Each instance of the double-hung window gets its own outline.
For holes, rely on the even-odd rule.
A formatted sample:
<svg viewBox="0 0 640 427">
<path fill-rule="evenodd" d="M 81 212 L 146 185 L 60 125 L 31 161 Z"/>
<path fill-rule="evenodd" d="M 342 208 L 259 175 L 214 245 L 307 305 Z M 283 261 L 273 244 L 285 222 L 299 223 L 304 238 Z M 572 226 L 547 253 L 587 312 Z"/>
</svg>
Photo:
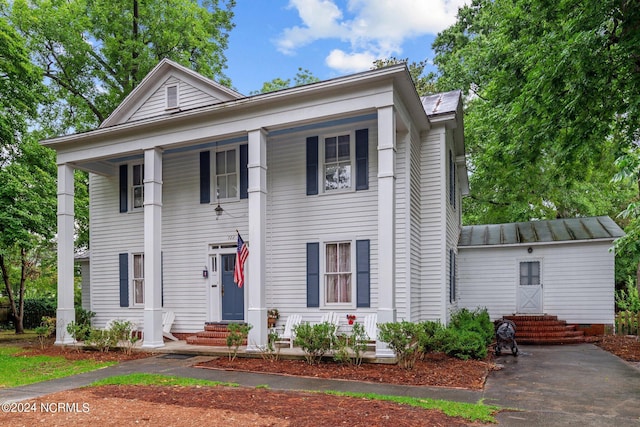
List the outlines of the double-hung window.
<svg viewBox="0 0 640 427">
<path fill-rule="evenodd" d="M 132 279 L 133 299 L 134 305 L 140 305 L 144 304 L 144 254 L 138 253 L 132 255 L 132 262 L 133 266 L 132 271 Z"/>
<path fill-rule="evenodd" d="M 215 153 L 215 175 L 216 197 L 222 199 L 230 199 L 238 197 L 239 176 L 238 171 L 237 152 L 235 148 L 223 151 L 219 151 Z"/>
<path fill-rule="evenodd" d="M 335 136 L 324 138 L 324 190 L 328 191 L 351 188 L 352 184 L 352 155 L 351 138 L 350 134 Z"/>
<path fill-rule="evenodd" d="M 133 209 L 143 208 L 144 204 L 144 164 L 135 164 L 131 166 L 131 205 Z"/>
<path fill-rule="evenodd" d="M 325 246 L 325 300 L 326 304 L 346 303 L 352 303 L 352 274 L 351 251 L 351 242 L 339 242 L 335 243 L 327 243 Z"/>
</svg>

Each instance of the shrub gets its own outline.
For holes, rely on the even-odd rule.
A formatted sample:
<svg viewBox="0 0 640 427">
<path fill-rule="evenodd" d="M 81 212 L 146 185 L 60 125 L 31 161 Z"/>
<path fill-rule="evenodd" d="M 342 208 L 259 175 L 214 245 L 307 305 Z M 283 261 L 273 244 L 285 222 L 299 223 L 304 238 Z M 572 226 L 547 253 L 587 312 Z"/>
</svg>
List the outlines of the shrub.
<svg viewBox="0 0 640 427">
<path fill-rule="evenodd" d="M 228 334 L 226 339 L 226 343 L 228 347 L 229 351 L 229 360 L 233 361 L 236 359 L 239 346 L 246 340 L 250 330 L 252 326 L 248 324 L 230 323 L 228 326 Z"/>
<path fill-rule="evenodd" d="M 36 334 L 37 334 L 39 343 L 41 349 L 44 349 L 46 344 L 46 340 L 55 332 L 56 328 L 56 318 L 52 317 L 44 316 L 40 325 L 34 329 Z"/>
<path fill-rule="evenodd" d="M 105 330 L 101 329 L 92 328 L 89 333 L 88 337 L 84 342 L 96 348 L 101 352 L 105 353 L 109 352 L 111 347 L 115 347 L 118 343 L 118 339 L 113 330 L 109 329 Z"/>
<path fill-rule="evenodd" d="M 124 344 L 124 350 L 126 354 L 131 354 L 134 344 L 139 340 L 138 335 L 134 333 L 134 325 L 129 321 L 113 321 L 109 329 L 110 333 L 113 334 L 113 340 L 115 341 L 116 345 L 121 343 Z"/>
<path fill-rule="evenodd" d="M 636 281 L 634 277 L 628 277 L 626 283 L 626 289 L 616 291 L 615 295 L 615 299 L 618 309 L 623 311 L 640 312 L 640 298 Z"/>
<path fill-rule="evenodd" d="M 75 342 L 82 341 L 86 341 L 89 337 L 91 330 L 91 325 L 81 324 L 73 321 L 68 323 L 66 329 Z"/>
<path fill-rule="evenodd" d="M 465 360 L 470 358 L 477 359 L 484 359 L 487 354 L 487 345 L 483 337 L 478 333 L 470 330 L 458 329 L 454 327 L 450 327 L 441 329 L 437 331 L 434 339 L 439 349 L 443 352 L 450 356 Z"/>
<path fill-rule="evenodd" d="M 436 351 L 440 351 L 437 340 L 435 338 L 437 333 L 444 328 L 442 324 L 438 321 L 425 321 L 418 324 L 423 332 L 420 336 L 419 344 L 422 355 Z"/>
<path fill-rule="evenodd" d="M 486 308 L 478 309 L 471 311 L 465 308 L 455 311 L 451 316 L 450 327 L 459 330 L 463 330 L 475 332 L 480 335 L 486 345 L 490 345 L 494 337 L 494 324 L 491 322 L 490 317 Z"/>
<path fill-rule="evenodd" d="M 307 322 L 294 326 L 294 345 L 301 347 L 305 354 L 305 359 L 308 364 L 314 364 L 320 361 L 326 352 L 330 350 L 335 341 L 336 326 L 328 322 L 312 325 Z"/>
<path fill-rule="evenodd" d="M 389 347 L 394 351 L 399 365 L 406 369 L 413 369 L 416 359 L 422 355 L 420 343 L 423 339 L 424 331 L 422 327 L 418 324 L 406 321 L 401 322 L 387 323 L 383 323 L 379 325 L 379 336 L 380 340 L 387 343 Z"/>
</svg>

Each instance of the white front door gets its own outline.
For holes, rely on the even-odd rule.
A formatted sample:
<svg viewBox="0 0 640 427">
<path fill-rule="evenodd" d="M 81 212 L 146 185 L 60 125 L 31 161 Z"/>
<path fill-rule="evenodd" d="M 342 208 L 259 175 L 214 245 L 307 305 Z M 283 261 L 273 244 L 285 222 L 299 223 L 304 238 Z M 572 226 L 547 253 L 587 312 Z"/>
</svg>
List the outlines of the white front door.
<svg viewBox="0 0 640 427">
<path fill-rule="evenodd" d="M 517 297 L 517 313 L 524 314 L 543 314 L 543 285 L 541 279 L 541 261 L 521 261 L 519 264 L 519 279 Z"/>
</svg>

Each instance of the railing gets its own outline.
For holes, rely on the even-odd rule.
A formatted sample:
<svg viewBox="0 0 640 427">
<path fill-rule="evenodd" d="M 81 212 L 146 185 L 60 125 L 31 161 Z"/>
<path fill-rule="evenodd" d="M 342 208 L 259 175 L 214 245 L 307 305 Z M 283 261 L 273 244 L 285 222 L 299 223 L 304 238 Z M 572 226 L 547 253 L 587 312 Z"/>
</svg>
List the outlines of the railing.
<svg viewBox="0 0 640 427">
<path fill-rule="evenodd" d="M 640 312 L 623 311 L 616 313 L 615 320 L 615 330 L 617 335 L 636 335 L 640 336 L 640 331 L 639 327 L 640 323 Z"/>
</svg>

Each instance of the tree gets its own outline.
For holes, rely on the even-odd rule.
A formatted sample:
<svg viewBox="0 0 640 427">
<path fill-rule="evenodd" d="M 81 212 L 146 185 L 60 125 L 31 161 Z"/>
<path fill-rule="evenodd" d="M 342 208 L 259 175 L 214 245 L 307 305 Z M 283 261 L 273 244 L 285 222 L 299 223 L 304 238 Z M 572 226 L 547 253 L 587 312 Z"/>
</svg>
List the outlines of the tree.
<svg viewBox="0 0 640 427">
<path fill-rule="evenodd" d="M 274 78 L 272 81 L 264 82 L 262 88 L 258 91 L 253 91 L 249 94 L 253 95 L 271 92 L 284 89 L 291 87 L 291 79 Z M 319 78 L 315 77 L 309 70 L 299 67 L 294 79 L 294 86 L 299 86 L 320 81 Z"/>
<path fill-rule="evenodd" d="M 425 75 L 424 72 L 428 62 L 425 60 L 418 62 L 411 62 L 410 64 L 408 59 L 398 59 L 394 57 L 391 57 L 386 59 L 379 59 L 374 62 L 372 69 L 376 69 L 398 64 L 406 63 L 413 81 L 416 87 L 418 94 L 422 96 L 429 95 L 437 92 L 435 81 L 436 76 L 435 73 L 431 72 Z"/>
<path fill-rule="evenodd" d="M 224 51 L 228 44 L 228 33 L 233 27 L 232 19 L 235 0 L 152 0 L 148 1 L 132 0 L 14 0 L 10 8 L 5 2 L 0 10 L 27 41 L 35 63 L 42 69 L 47 80 L 51 104 L 40 118 L 57 134 L 94 128 L 105 119 L 161 59 L 169 58 L 221 83 L 231 84 L 223 72 L 226 65 Z"/>
<path fill-rule="evenodd" d="M 468 94 L 465 118 L 466 141 L 470 159 L 471 183 L 475 197 L 467 200 L 467 222 L 511 221 L 599 214 L 616 214 L 633 194 L 630 186 L 610 183 L 615 159 L 638 138 L 640 110 L 640 56 L 636 48 L 640 42 L 640 11 L 637 0 L 607 0 L 587 3 L 570 0 L 551 2 L 539 0 L 475 0 L 460 10 L 456 23 L 438 35 L 434 43 L 435 61 L 440 73 L 437 84 L 440 90 L 460 88 Z"/>
<path fill-rule="evenodd" d="M 24 299 L 27 280 L 34 277 L 37 266 L 33 261 L 35 252 L 41 244 L 50 242 L 53 237 L 56 224 L 56 171 L 53 151 L 39 145 L 35 138 L 23 140 L 8 162 L 0 168 L 0 271 L 15 321 L 16 334 L 23 333 Z"/>
<path fill-rule="evenodd" d="M 24 39 L 10 26 L 6 20 L 0 19 L 0 163 L 4 163 L 7 152 L 20 138 L 21 134 L 26 128 L 27 118 L 35 116 L 37 104 L 40 100 L 42 74 L 30 62 L 28 52 L 24 45 Z M 0 0 L 0 9 L 3 5 L 5 0 Z"/>
</svg>

